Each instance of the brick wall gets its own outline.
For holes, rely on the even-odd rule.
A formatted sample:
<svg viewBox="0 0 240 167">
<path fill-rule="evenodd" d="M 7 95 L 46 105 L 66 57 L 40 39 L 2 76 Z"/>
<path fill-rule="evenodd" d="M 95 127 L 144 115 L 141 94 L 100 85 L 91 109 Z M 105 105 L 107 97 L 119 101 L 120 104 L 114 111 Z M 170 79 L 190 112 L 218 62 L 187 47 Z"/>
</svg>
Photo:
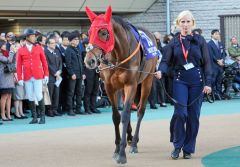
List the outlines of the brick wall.
<svg viewBox="0 0 240 167">
<path fill-rule="evenodd" d="M 207 40 L 210 39 L 210 34 L 211 30 L 216 28 L 220 30 L 220 20 L 219 15 L 232 14 L 240 14 L 240 0 L 170 0 L 170 8 L 171 26 L 179 13 L 184 10 L 191 10 L 196 20 L 196 27 L 203 29 L 203 35 Z M 159 31 L 163 34 L 166 34 L 166 0 L 157 0 L 145 13 L 128 15 L 124 16 L 132 23 L 136 25 L 142 26 L 152 31 Z"/>
</svg>

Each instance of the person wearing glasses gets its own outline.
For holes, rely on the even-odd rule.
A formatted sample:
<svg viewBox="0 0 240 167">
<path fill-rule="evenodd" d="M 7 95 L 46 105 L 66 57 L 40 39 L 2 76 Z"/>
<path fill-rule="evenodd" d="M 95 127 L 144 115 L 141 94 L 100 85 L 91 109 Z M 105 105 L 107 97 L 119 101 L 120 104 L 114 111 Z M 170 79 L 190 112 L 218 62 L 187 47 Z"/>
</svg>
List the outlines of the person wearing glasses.
<svg viewBox="0 0 240 167">
<path fill-rule="evenodd" d="M 49 110 L 47 111 L 47 115 L 51 117 L 57 116 L 61 116 L 60 115 L 57 110 L 58 110 L 59 100 L 59 88 L 60 84 L 56 84 L 59 80 L 63 79 L 61 78 L 62 68 L 62 59 L 60 54 L 56 49 L 56 42 L 54 38 L 47 38 L 46 43 L 47 44 L 47 48 L 45 48 L 45 54 L 48 62 L 49 74 L 49 79 L 48 88 L 51 101 L 51 104 Z"/>
<path fill-rule="evenodd" d="M 161 79 L 162 75 L 167 72 L 169 66 L 172 66 L 174 74 L 173 83 L 173 98 L 179 103 L 175 103 L 174 108 L 174 112 L 170 124 L 170 140 L 173 144 L 174 149 L 171 153 L 172 159 L 178 159 L 181 151 L 183 151 L 183 159 L 191 159 L 191 154 L 195 152 L 196 140 L 199 128 L 199 120 L 201 107 L 203 99 L 203 93 L 211 93 L 211 77 L 212 75 L 211 60 L 209 56 L 207 43 L 201 35 L 191 33 L 195 25 L 195 19 L 190 11 L 183 11 L 176 17 L 176 26 L 180 29 L 180 33 L 174 37 L 166 47 L 162 60 L 155 75 L 157 79 Z"/>
</svg>

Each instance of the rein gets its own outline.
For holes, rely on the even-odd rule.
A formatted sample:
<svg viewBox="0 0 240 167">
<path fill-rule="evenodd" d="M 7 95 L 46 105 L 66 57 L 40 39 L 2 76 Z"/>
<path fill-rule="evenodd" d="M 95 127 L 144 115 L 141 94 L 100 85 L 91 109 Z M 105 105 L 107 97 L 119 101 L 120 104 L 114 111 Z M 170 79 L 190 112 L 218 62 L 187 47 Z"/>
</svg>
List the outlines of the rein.
<svg viewBox="0 0 240 167">
<path fill-rule="evenodd" d="M 96 71 L 99 73 L 101 71 L 109 69 L 120 68 L 119 66 L 127 62 L 134 57 L 139 50 L 140 49 L 140 45 L 141 45 L 139 41 L 138 44 L 136 48 L 131 54 L 130 56 L 129 56 L 125 59 L 119 63 L 115 65 L 111 63 L 107 64 L 107 67 L 99 68 L 98 66 L 98 69 Z"/>
<path fill-rule="evenodd" d="M 186 105 L 179 102 L 177 100 L 170 96 L 166 90 L 162 80 L 160 78 L 160 83 L 163 88 L 164 92 L 167 96 L 174 104 L 179 105 L 183 107 L 187 107 L 191 106 L 198 100 L 202 97 L 202 93 L 198 94 L 200 95 L 198 96 L 190 103 Z M 124 67 L 115 66 L 115 68 L 124 69 L 122 70 L 131 71 L 135 71 L 141 73 L 153 75 L 156 73 L 152 72 L 148 72 L 139 70 L 124 68 Z M 214 103 L 215 100 L 214 99 L 213 94 L 205 94 L 206 97 L 208 102 L 210 103 Z"/>
</svg>

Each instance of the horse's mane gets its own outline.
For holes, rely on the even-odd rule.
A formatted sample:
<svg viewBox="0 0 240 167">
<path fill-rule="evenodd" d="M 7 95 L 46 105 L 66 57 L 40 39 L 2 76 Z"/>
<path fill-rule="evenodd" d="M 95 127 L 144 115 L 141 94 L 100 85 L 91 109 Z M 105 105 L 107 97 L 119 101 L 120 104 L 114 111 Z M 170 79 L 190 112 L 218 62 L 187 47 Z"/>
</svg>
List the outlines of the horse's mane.
<svg viewBox="0 0 240 167">
<path fill-rule="evenodd" d="M 121 25 L 126 31 L 130 31 L 129 23 L 123 20 L 120 16 L 115 15 L 111 17 L 113 18 L 112 19 L 117 23 Z"/>
</svg>

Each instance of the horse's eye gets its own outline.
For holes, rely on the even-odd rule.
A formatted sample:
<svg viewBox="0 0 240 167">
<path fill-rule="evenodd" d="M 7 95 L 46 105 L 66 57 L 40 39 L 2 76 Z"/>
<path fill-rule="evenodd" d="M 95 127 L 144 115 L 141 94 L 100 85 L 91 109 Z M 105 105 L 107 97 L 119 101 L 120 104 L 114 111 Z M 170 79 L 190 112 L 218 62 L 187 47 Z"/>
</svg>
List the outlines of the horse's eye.
<svg viewBox="0 0 240 167">
<path fill-rule="evenodd" d="M 102 35 L 105 36 L 107 35 L 107 32 L 102 32 Z"/>
<path fill-rule="evenodd" d="M 108 34 L 109 34 L 107 29 L 101 29 L 100 31 L 99 29 L 98 35 L 100 39 L 104 41 L 108 41 L 108 37 L 109 39 Z"/>
</svg>

